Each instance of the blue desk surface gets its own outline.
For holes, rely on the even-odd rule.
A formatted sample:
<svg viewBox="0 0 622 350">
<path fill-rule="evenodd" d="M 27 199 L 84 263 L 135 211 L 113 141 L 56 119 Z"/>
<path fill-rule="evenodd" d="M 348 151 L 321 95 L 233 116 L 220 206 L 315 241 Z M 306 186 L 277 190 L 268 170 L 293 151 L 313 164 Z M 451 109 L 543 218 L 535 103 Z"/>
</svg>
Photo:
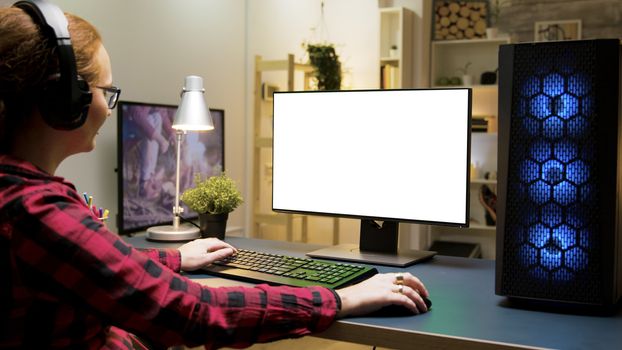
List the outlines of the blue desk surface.
<svg viewBox="0 0 622 350">
<path fill-rule="evenodd" d="M 579 315 L 524 309 L 509 304 L 506 298 L 495 295 L 494 290 L 495 269 L 494 261 L 441 256 L 437 256 L 429 261 L 402 269 L 390 267 L 376 266 L 380 272 L 408 271 L 417 276 L 427 285 L 433 305 L 432 310 L 424 315 L 401 317 L 360 317 L 341 320 L 319 337 L 399 348 L 452 348 L 458 346 L 462 349 L 539 348 L 572 349 L 607 349 L 622 348 L 622 310 L 618 309 L 613 316 Z M 231 237 L 227 241 L 237 247 L 302 257 L 307 252 L 321 247 L 316 245 Z M 176 246 L 180 243 L 159 243 L 146 241 L 142 235 L 124 238 L 136 247 L 155 247 Z M 203 278 L 208 276 L 194 274 L 190 277 Z"/>
</svg>

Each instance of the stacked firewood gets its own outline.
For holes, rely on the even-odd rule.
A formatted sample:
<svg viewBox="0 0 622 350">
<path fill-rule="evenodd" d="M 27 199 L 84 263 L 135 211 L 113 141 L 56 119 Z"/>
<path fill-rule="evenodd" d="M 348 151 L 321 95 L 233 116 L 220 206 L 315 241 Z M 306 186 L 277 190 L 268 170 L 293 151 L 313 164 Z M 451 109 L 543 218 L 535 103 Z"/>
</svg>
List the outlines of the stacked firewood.
<svg viewBox="0 0 622 350">
<path fill-rule="evenodd" d="M 435 1 L 435 40 L 473 39 L 486 37 L 487 18 L 488 10 L 486 1 Z"/>
</svg>

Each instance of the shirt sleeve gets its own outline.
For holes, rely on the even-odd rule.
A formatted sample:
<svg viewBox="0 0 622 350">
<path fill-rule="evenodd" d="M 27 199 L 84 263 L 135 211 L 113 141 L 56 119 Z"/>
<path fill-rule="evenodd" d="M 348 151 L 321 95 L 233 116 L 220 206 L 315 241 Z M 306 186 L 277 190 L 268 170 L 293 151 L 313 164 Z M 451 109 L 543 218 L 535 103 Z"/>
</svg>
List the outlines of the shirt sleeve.
<svg viewBox="0 0 622 350">
<path fill-rule="evenodd" d="M 46 281 L 41 287 L 63 295 L 63 300 L 71 300 L 80 305 L 86 305 L 89 310 L 110 324 L 141 336 L 160 346 L 184 344 L 192 346 L 204 345 L 208 348 L 225 346 L 244 347 L 256 342 L 263 342 L 289 337 L 296 337 L 324 330 L 332 323 L 338 310 L 338 299 L 332 291 L 321 287 L 299 288 L 262 285 L 252 288 L 236 287 L 208 288 L 174 272 L 171 268 L 175 263 L 166 266 L 158 258 L 152 259 L 153 252 L 145 254 L 130 246 L 105 228 L 79 200 L 79 196 L 60 196 L 34 194 L 24 199 L 28 217 L 19 222 L 27 223 L 30 234 L 21 241 L 17 253 L 18 259 L 37 275 L 32 279 Z M 164 261 L 169 264 L 168 257 Z"/>
<path fill-rule="evenodd" d="M 181 255 L 179 250 L 170 248 L 164 249 L 135 248 L 146 255 L 150 258 L 159 262 L 173 271 L 177 272 L 181 272 Z"/>
</svg>

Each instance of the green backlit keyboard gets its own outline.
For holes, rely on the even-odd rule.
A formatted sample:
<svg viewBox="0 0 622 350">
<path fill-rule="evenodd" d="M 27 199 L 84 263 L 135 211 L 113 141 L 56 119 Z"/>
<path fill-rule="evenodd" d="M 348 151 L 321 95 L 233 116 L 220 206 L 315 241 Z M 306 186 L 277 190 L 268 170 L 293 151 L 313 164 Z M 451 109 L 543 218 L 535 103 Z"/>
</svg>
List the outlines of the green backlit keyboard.
<svg viewBox="0 0 622 350">
<path fill-rule="evenodd" d="M 317 285 L 336 289 L 357 283 L 378 273 L 375 268 L 350 264 L 331 262 L 319 260 L 266 253 L 242 249 L 238 249 L 238 253 L 208 266 L 203 269 L 206 273 L 221 277 L 256 283 L 266 283 L 274 285 L 285 285 L 303 287 Z"/>
</svg>

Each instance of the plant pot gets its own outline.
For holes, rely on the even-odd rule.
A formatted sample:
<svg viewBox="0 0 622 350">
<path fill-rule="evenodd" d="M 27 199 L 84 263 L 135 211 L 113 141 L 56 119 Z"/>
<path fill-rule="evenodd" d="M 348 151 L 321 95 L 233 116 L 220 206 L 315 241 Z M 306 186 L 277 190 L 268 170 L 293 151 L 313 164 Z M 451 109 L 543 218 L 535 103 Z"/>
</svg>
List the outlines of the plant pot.
<svg viewBox="0 0 622 350">
<path fill-rule="evenodd" d="M 491 39 L 497 38 L 498 34 L 498 28 L 496 27 L 488 27 L 490 28 L 486 28 L 486 38 Z"/>
<path fill-rule="evenodd" d="M 199 216 L 199 224 L 202 238 L 214 237 L 219 239 L 224 240 L 225 236 L 227 222 L 229 213 L 218 214 L 201 213 Z"/>
</svg>

